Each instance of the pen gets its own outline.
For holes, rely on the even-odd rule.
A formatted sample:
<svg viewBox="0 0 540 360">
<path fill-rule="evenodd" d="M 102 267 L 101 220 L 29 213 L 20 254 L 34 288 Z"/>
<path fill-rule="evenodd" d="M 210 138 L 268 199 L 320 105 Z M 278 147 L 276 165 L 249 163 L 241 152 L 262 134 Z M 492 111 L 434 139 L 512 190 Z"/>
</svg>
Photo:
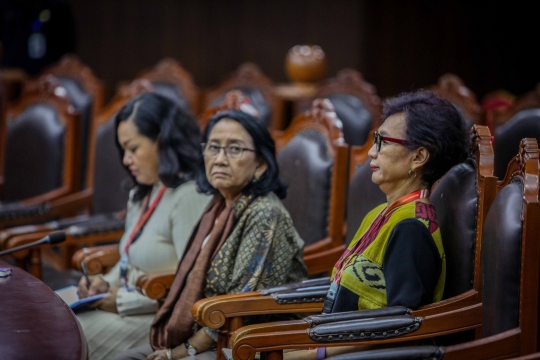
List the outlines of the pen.
<svg viewBox="0 0 540 360">
<path fill-rule="evenodd" d="M 88 276 L 87 269 L 84 261 L 81 261 L 81 266 L 83 274 L 86 280 L 87 288 L 88 289 L 89 289 L 91 285 L 90 280 Z"/>
</svg>

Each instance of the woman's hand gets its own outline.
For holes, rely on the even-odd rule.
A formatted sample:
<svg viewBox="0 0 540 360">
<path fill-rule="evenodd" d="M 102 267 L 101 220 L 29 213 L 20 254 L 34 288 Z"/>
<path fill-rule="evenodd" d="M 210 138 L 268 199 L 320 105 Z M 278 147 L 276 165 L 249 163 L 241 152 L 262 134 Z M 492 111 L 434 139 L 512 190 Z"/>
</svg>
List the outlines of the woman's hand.
<svg viewBox="0 0 540 360">
<path fill-rule="evenodd" d="M 89 276 L 90 282 L 90 286 L 88 289 L 86 280 L 84 275 L 78 283 L 78 295 L 80 299 L 103 293 L 106 293 L 109 289 L 109 284 L 99 276 Z"/>
<path fill-rule="evenodd" d="M 152 353 L 146 357 L 146 360 L 168 360 L 166 353 L 166 350 L 162 349 L 164 350 L 157 350 Z"/>
<path fill-rule="evenodd" d="M 118 313 L 116 302 L 117 293 L 119 289 L 119 288 L 114 287 L 110 287 L 107 295 L 103 298 L 89 305 L 91 307 L 96 307 L 104 311 L 107 311 L 113 313 Z"/>
</svg>

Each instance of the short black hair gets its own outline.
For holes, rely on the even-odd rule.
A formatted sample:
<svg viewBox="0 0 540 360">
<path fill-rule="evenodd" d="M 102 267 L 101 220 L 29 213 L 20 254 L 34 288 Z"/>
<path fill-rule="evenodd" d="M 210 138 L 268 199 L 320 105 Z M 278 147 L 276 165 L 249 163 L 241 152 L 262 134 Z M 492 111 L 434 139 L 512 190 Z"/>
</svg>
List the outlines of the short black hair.
<svg viewBox="0 0 540 360">
<path fill-rule="evenodd" d="M 169 99 L 156 93 L 146 92 L 131 99 L 115 116 L 116 133 L 121 122 L 131 119 L 140 134 L 158 143 L 158 159 L 159 166 L 158 171 L 160 180 L 168 187 L 175 188 L 186 181 L 195 177 L 195 173 L 198 169 L 201 157 L 199 149 L 200 139 L 200 128 L 197 122 L 192 116 Z M 139 201 L 150 191 L 151 185 L 138 184 L 134 177 L 130 174 L 137 188 L 133 201 Z M 115 141 L 122 160 L 125 152 L 118 140 L 117 134 Z"/>
<path fill-rule="evenodd" d="M 227 110 L 219 112 L 209 119 L 203 135 L 203 143 L 207 142 L 210 133 L 214 126 L 222 119 L 230 119 L 236 121 L 241 124 L 251 137 L 255 148 L 257 157 L 264 160 L 267 165 L 267 169 L 257 181 L 249 183 L 243 190 L 243 194 L 252 194 L 256 196 L 264 195 L 271 191 L 273 192 L 281 199 L 285 198 L 287 194 L 287 186 L 279 179 L 279 168 L 276 157 L 275 143 L 268 130 L 264 125 L 261 120 L 253 116 L 242 111 L 234 110 Z M 208 194 L 214 194 L 218 191 L 208 181 L 205 171 L 199 171 L 197 174 L 197 182 L 199 191 Z M 202 170 L 204 169 L 204 161 L 202 161 Z"/>
<path fill-rule="evenodd" d="M 422 180 L 430 186 L 441 177 L 453 166 L 466 160 L 469 155 L 470 145 L 469 132 L 467 128 L 465 119 L 453 104 L 431 91 L 420 90 L 413 92 L 406 92 L 387 100 L 383 104 L 383 110 L 382 119 L 384 120 L 397 113 L 404 113 L 406 124 L 406 136 L 408 143 L 408 148 L 413 149 L 424 147 L 428 150 L 430 156 L 423 168 Z"/>
</svg>

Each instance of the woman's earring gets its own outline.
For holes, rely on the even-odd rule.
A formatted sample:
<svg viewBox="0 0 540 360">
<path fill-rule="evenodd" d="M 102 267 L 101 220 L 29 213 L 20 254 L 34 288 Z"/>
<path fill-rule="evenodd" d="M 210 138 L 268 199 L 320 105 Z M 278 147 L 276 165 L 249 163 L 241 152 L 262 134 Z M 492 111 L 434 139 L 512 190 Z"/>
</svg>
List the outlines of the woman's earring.
<svg viewBox="0 0 540 360">
<path fill-rule="evenodd" d="M 253 183 L 259 180 L 260 176 L 261 175 L 259 175 L 256 173 L 255 173 L 253 178 L 252 181 Z"/>
<path fill-rule="evenodd" d="M 413 173 L 412 169 L 409 169 L 408 172 L 408 177 L 411 178 L 415 178 L 417 174 L 416 174 L 415 170 Z"/>
</svg>

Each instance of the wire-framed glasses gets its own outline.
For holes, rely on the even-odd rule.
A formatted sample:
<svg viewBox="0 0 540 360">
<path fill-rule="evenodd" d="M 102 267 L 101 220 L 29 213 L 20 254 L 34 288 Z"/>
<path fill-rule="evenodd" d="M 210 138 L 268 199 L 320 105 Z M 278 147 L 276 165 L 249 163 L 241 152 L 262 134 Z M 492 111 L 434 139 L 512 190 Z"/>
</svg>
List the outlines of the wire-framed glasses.
<svg viewBox="0 0 540 360">
<path fill-rule="evenodd" d="M 237 158 L 241 157 L 244 151 L 256 152 L 256 150 L 248 148 L 241 147 L 237 145 L 219 146 L 214 144 L 202 143 L 201 146 L 203 156 L 210 157 L 214 157 L 218 155 L 221 149 L 223 149 L 225 154 L 228 158 Z"/>
<path fill-rule="evenodd" d="M 380 152 L 381 146 L 381 142 L 383 141 L 387 141 L 397 143 L 406 146 L 408 145 L 408 141 L 406 140 L 394 138 L 383 136 L 379 133 L 378 132 L 374 132 L 374 142 L 373 142 L 376 146 L 376 147 L 377 152 Z"/>
</svg>

